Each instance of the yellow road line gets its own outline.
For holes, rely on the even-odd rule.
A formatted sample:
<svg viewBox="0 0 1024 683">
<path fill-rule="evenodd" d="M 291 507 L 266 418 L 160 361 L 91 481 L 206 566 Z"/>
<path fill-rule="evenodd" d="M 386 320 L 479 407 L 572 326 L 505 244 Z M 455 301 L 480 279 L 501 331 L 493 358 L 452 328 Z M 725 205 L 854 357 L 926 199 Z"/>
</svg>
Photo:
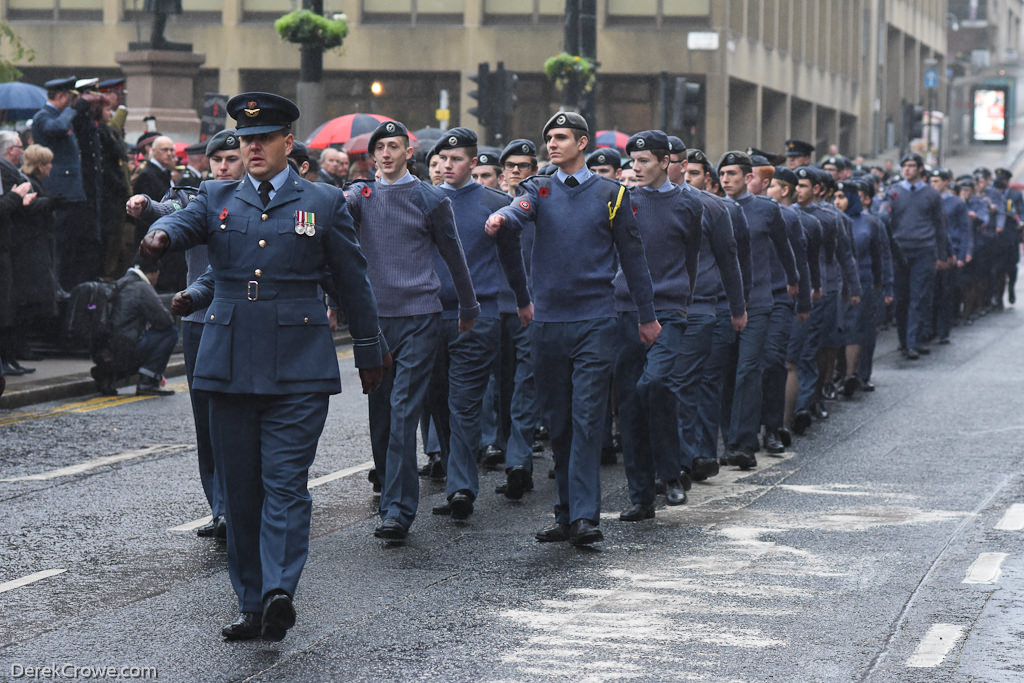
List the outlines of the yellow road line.
<svg viewBox="0 0 1024 683">
<path fill-rule="evenodd" d="M 60 415 L 67 413 L 85 413 L 125 404 L 160 397 L 156 396 L 144 396 L 126 395 L 124 396 L 102 396 L 80 401 L 72 402 L 41 411 L 28 411 L 14 414 L 5 418 L 0 418 L 0 426 Z M 187 383 L 183 381 L 169 384 L 169 388 L 180 390 L 187 388 Z"/>
</svg>

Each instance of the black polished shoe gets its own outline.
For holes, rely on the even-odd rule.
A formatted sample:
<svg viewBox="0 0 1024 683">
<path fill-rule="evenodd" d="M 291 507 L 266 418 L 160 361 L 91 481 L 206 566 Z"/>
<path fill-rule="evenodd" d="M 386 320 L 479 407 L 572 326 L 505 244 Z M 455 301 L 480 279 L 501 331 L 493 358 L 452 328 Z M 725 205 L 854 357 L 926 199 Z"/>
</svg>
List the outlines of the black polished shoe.
<svg viewBox="0 0 1024 683">
<path fill-rule="evenodd" d="M 696 457 L 692 460 L 690 478 L 695 481 L 703 481 L 710 477 L 716 476 L 720 470 L 719 462 L 713 458 Z"/>
<path fill-rule="evenodd" d="M 101 372 L 97 366 L 91 368 L 90 373 L 95 382 L 98 393 L 104 396 L 114 396 L 118 395 L 117 389 L 114 385 L 113 378 Z"/>
<path fill-rule="evenodd" d="M 425 478 L 429 478 L 435 480 L 443 480 L 445 476 L 444 468 L 440 453 L 427 453 L 428 459 L 426 464 L 418 470 L 419 476 Z"/>
<path fill-rule="evenodd" d="M 216 524 L 213 535 L 217 540 L 226 542 L 227 531 L 226 520 L 225 516 L 221 515 L 215 519 Z"/>
<path fill-rule="evenodd" d="M 785 449 L 776 431 L 766 429 L 763 439 L 763 448 L 767 453 L 777 455 L 783 453 Z"/>
<path fill-rule="evenodd" d="M 904 354 L 905 358 L 909 360 L 916 360 L 920 358 L 920 355 L 918 351 L 914 349 L 905 349 Z"/>
<path fill-rule="evenodd" d="M 656 495 L 664 495 L 666 490 L 666 486 L 665 482 L 660 479 L 655 479 L 655 491 Z"/>
<path fill-rule="evenodd" d="M 523 467 L 515 467 L 508 471 L 504 494 L 509 500 L 517 500 L 521 499 L 526 490 L 532 490 L 532 475 Z"/>
<path fill-rule="evenodd" d="M 226 528 L 223 516 L 219 516 L 211 519 L 210 522 L 198 528 L 196 531 L 197 536 L 202 537 L 214 537 L 217 532 L 218 526 L 222 525 Z"/>
<path fill-rule="evenodd" d="M 466 521 L 472 513 L 474 508 L 473 503 L 473 498 L 467 491 L 459 491 L 452 495 L 449 502 L 452 521 Z"/>
<path fill-rule="evenodd" d="M 745 471 L 753 468 L 757 466 L 756 458 L 753 454 L 742 451 L 731 451 L 728 457 L 729 465 L 736 466 Z"/>
<path fill-rule="evenodd" d="M 617 463 L 617 458 L 615 446 L 615 445 L 602 447 L 600 463 L 602 465 L 613 465 Z"/>
<path fill-rule="evenodd" d="M 261 613 L 241 612 L 235 620 L 222 628 L 221 634 L 225 640 L 230 641 L 255 639 L 261 635 Z"/>
<path fill-rule="evenodd" d="M 27 367 L 22 365 L 16 360 L 10 360 L 9 365 L 19 371 L 23 374 L 30 374 L 36 372 L 36 368 L 32 367 Z"/>
<path fill-rule="evenodd" d="M 274 641 L 279 641 L 283 639 L 286 633 L 295 624 L 296 616 L 291 597 L 282 591 L 268 593 L 264 600 L 262 619 L 262 635 L 265 640 Z"/>
<path fill-rule="evenodd" d="M 619 517 L 620 521 L 631 522 L 655 518 L 655 509 L 653 505 L 635 504 L 620 513 Z"/>
<path fill-rule="evenodd" d="M 824 420 L 829 418 L 829 412 L 825 408 L 822 402 L 817 402 L 812 404 L 810 414 L 816 419 L 820 420 Z"/>
<path fill-rule="evenodd" d="M 929 346 L 926 344 L 922 344 L 914 349 L 918 354 L 923 355 L 929 355 L 931 351 Z"/>
<path fill-rule="evenodd" d="M 665 496 L 667 504 L 672 506 L 685 504 L 687 501 L 687 495 L 682 480 L 671 480 L 666 483 L 666 489 Z M 653 517 L 653 509 L 652 514 Z"/>
<path fill-rule="evenodd" d="M 812 423 L 811 412 L 804 410 L 796 412 L 793 417 L 792 426 L 792 431 L 797 435 L 803 435 Z"/>
<path fill-rule="evenodd" d="M 792 445 L 792 434 L 790 430 L 785 427 L 781 427 L 777 432 L 779 439 L 783 446 L 787 448 Z"/>
<path fill-rule="evenodd" d="M 489 445 L 480 451 L 480 464 L 485 470 L 492 470 L 501 469 L 504 467 L 505 453 L 503 450 L 493 445 Z"/>
<path fill-rule="evenodd" d="M 375 468 L 373 468 L 368 471 L 367 478 L 371 484 L 373 493 L 381 493 L 382 488 L 379 476 Z"/>
<path fill-rule="evenodd" d="M 586 546 L 603 541 L 603 534 L 599 528 L 592 522 L 586 519 L 579 519 L 572 523 L 569 534 L 569 540 L 572 545 L 577 546 Z"/>
<path fill-rule="evenodd" d="M 536 540 L 540 542 L 561 542 L 569 540 L 570 534 L 570 528 L 568 524 L 555 523 L 536 532 L 535 535 Z"/>
<path fill-rule="evenodd" d="M 26 373 L 17 369 L 10 364 L 6 362 L 2 363 L 3 373 L 4 376 L 20 376 Z"/>
<path fill-rule="evenodd" d="M 828 400 L 834 400 L 837 398 L 837 394 L 835 386 L 832 382 L 826 382 L 822 387 L 822 395 L 823 399 Z"/>
<path fill-rule="evenodd" d="M 843 381 L 842 389 L 843 393 L 846 397 L 852 397 L 859 387 L 860 381 L 856 376 L 848 376 Z"/>
<path fill-rule="evenodd" d="M 860 388 L 864 392 L 871 392 L 875 391 L 875 385 L 868 380 L 862 380 Z"/>
<path fill-rule="evenodd" d="M 540 426 L 535 429 L 534 436 L 535 441 L 545 441 L 550 439 L 549 430 L 544 426 Z"/>
<path fill-rule="evenodd" d="M 374 531 L 374 537 L 390 540 L 402 540 L 406 538 L 408 534 L 407 528 L 396 518 L 390 517 L 381 521 Z"/>
<path fill-rule="evenodd" d="M 136 395 L 142 395 L 165 396 L 173 395 L 175 391 L 162 385 L 161 380 L 154 378 L 141 375 L 136 387 Z"/>
</svg>

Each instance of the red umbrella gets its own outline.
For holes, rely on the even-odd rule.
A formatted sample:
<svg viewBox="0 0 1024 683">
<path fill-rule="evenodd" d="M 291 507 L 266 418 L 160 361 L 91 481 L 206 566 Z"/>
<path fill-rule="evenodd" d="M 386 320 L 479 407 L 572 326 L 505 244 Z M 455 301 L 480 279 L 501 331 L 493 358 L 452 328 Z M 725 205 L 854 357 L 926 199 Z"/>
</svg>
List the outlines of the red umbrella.
<svg viewBox="0 0 1024 683">
<path fill-rule="evenodd" d="M 310 148 L 323 149 L 329 146 L 343 144 L 353 137 L 365 133 L 372 133 L 381 122 L 395 120 L 386 116 L 377 114 L 355 113 L 337 117 L 326 122 L 317 128 L 307 139 L 304 143 Z"/>
<path fill-rule="evenodd" d="M 368 152 L 369 139 L 372 133 L 362 133 L 351 138 L 345 142 L 342 148 L 347 154 L 363 154 Z"/>
<path fill-rule="evenodd" d="M 610 130 L 605 130 L 601 131 L 597 131 L 594 138 L 595 147 L 614 148 L 624 153 L 629 137 L 627 134 L 618 131 Z"/>
</svg>

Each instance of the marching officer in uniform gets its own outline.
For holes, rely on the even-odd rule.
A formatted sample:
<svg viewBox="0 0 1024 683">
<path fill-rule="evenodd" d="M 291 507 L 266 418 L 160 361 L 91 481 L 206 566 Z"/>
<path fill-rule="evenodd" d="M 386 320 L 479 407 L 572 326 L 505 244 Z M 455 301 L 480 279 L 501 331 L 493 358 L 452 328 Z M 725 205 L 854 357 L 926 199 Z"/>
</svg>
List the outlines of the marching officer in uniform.
<svg viewBox="0 0 1024 683">
<path fill-rule="evenodd" d="M 308 473 L 327 416 L 329 395 L 340 391 L 340 376 L 326 312 L 318 293 L 318 280 L 328 270 L 352 332 L 355 360 L 365 394 L 377 388 L 383 377 L 380 333 L 375 299 L 366 274 L 366 265 L 341 191 L 303 180 L 288 167 L 287 156 L 293 144 L 291 125 L 300 115 L 295 103 L 277 95 L 250 91 L 229 100 L 226 111 L 235 118 L 247 174 L 240 181 L 207 181 L 186 208 L 156 221 L 140 245 L 143 256 L 156 259 L 165 251 L 206 243 L 215 281 L 214 298 L 207 311 L 194 372 L 194 387 L 209 394 L 213 455 L 224 482 L 229 574 L 239 601 L 240 616 L 221 630 L 225 639 L 282 639 L 296 619 L 292 601 L 307 554 L 312 504 L 307 488 Z"/>
</svg>

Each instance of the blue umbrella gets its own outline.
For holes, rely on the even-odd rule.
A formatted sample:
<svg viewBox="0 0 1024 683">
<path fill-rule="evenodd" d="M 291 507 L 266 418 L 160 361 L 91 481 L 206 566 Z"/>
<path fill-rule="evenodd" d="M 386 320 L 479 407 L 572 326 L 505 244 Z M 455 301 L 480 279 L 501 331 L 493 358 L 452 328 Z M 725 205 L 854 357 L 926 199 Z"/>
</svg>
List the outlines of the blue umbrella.
<svg viewBox="0 0 1024 683">
<path fill-rule="evenodd" d="M 29 119 L 37 111 L 44 106 L 47 100 L 45 88 L 22 82 L 8 82 L 0 84 L 0 110 L 6 110 L 8 120 Z"/>
</svg>

